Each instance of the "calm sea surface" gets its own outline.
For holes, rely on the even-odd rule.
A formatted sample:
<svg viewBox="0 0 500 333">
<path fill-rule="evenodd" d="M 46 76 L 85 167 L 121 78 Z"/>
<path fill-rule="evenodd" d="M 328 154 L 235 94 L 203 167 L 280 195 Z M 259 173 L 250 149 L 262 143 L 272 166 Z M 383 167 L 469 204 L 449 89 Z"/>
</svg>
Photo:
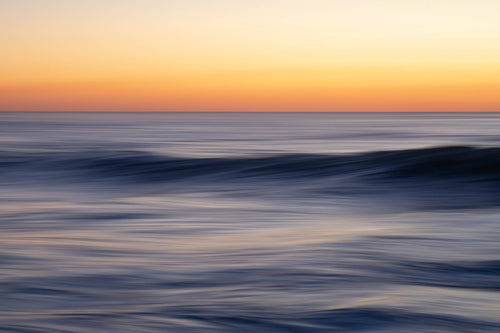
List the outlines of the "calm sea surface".
<svg viewBox="0 0 500 333">
<path fill-rule="evenodd" d="M 345 113 L 274 114 L 172 113 L 0 113 L 0 332 L 444 332 L 500 332 L 500 114 L 468 113 L 429 114 Z"/>
</svg>

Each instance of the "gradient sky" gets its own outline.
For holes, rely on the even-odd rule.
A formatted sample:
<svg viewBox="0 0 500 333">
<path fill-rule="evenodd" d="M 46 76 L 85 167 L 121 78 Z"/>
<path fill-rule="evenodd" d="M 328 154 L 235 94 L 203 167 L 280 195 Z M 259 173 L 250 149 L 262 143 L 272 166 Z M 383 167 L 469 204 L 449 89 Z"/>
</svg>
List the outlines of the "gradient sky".
<svg viewBox="0 0 500 333">
<path fill-rule="evenodd" d="M 500 111 L 500 0 L 0 0 L 0 111 L 267 111 Z"/>
</svg>

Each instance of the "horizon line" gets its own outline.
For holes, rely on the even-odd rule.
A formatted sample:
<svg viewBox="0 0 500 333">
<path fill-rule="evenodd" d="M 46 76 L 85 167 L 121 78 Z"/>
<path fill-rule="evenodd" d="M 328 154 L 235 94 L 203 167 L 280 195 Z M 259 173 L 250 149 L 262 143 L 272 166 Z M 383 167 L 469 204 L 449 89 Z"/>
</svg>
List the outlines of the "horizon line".
<svg viewBox="0 0 500 333">
<path fill-rule="evenodd" d="M 116 110 L 118 111 L 102 110 L 97 111 L 95 110 L 0 110 L 0 113 L 76 113 L 500 113 L 500 110 L 492 111 L 151 111 L 129 110 Z"/>
</svg>

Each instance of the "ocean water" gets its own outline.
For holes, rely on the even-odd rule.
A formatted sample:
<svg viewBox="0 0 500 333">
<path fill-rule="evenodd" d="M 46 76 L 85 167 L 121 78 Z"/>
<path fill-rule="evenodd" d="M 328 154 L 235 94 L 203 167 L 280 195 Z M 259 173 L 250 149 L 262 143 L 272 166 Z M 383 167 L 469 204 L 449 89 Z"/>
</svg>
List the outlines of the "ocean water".
<svg viewBox="0 0 500 333">
<path fill-rule="evenodd" d="M 0 332 L 406 332 L 500 332 L 500 114 L 470 113 L 427 114 L 401 113 L 278 113 L 188 113 L 0 113 Z"/>
</svg>

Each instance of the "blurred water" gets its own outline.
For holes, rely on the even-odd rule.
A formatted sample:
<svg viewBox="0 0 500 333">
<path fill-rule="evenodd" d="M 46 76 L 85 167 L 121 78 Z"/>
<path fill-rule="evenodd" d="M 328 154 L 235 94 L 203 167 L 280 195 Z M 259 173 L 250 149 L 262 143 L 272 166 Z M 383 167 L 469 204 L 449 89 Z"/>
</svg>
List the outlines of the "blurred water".
<svg viewBox="0 0 500 333">
<path fill-rule="evenodd" d="M 469 113 L 451 114 L 323 114 L 113 113 L 0 113 L 0 332 L 500 332 L 500 245 L 499 236 L 500 170 L 500 114 Z"/>
</svg>

